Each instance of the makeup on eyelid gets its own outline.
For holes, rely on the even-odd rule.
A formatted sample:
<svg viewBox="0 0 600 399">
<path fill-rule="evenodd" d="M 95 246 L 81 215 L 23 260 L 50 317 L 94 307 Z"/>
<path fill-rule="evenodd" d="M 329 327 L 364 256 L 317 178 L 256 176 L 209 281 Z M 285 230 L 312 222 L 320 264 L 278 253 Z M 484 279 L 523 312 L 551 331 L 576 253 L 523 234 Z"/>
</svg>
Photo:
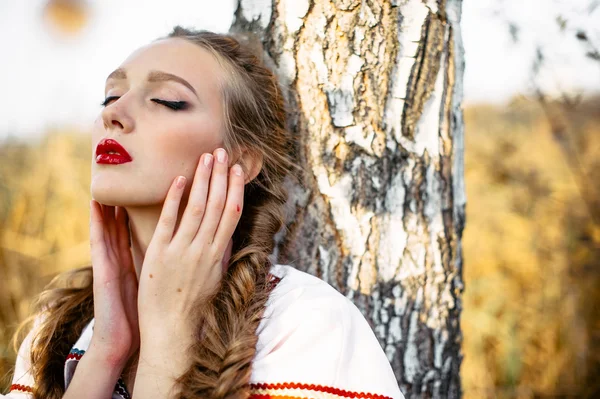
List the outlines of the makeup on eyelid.
<svg viewBox="0 0 600 399">
<path fill-rule="evenodd" d="M 189 103 L 185 101 L 169 101 L 156 98 L 150 99 L 159 104 L 161 104 L 171 109 L 176 110 L 184 110 L 189 108 Z M 100 105 L 103 107 L 107 107 L 111 101 L 116 100 L 121 97 L 117 96 L 108 96 Z"/>
</svg>

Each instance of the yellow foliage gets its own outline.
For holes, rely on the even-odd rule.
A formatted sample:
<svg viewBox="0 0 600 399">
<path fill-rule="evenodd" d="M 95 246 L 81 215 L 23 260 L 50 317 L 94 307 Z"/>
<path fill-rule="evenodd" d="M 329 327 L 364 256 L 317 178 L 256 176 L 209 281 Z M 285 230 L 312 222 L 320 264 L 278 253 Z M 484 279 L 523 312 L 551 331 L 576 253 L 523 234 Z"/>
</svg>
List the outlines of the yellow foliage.
<svg viewBox="0 0 600 399">
<path fill-rule="evenodd" d="M 600 139 L 600 99 L 590 99 L 573 111 L 551 103 L 553 117 L 561 117 L 561 132 L 537 102 L 517 99 L 509 107 L 475 106 L 465 110 L 466 133 L 465 173 L 467 192 L 467 223 L 463 239 L 466 287 L 462 323 L 465 356 L 461 373 L 466 398 L 527 398 L 541 396 L 587 397 L 598 390 L 598 321 L 600 270 L 600 239 L 598 221 L 593 218 L 593 208 L 600 212 L 600 198 L 591 191 L 582 196 L 582 188 L 599 181 Z"/>
<path fill-rule="evenodd" d="M 0 149 L 0 377 L 4 376 L 14 364 L 14 354 L 9 342 L 16 325 L 29 314 L 31 299 L 41 291 L 55 273 L 89 264 L 89 194 L 91 163 L 91 139 L 87 136 L 73 132 L 60 133 L 52 132 L 38 145 L 28 145 L 16 143 L 5 143 Z M 9 381 L 0 382 L 0 393 Z"/>
</svg>

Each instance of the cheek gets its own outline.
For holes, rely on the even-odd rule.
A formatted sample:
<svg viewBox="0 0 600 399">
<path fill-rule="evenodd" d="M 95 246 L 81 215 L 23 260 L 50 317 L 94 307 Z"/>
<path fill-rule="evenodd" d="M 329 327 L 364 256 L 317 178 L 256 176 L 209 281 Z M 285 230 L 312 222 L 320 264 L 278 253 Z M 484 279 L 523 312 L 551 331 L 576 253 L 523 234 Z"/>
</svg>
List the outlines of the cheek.
<svg viewBox="0 0 600 399">
<path fill-rule="evenodd" d="M 207 152 L 212 153 L 217 147 L 222 146 L 222 141 L 219 132 L 210 124 L 194 122 L 196 123 L 183 123 L 177 126 L 173 126 L 159 135 L 152 145 L 154 156 L 161 160 L 157 163 L 171 170 L 175 169 L 174 173 L 182 174 L 187 177 L 192 177 L 196 169 L 199 160 L 202 154 Z"/>
</svg>

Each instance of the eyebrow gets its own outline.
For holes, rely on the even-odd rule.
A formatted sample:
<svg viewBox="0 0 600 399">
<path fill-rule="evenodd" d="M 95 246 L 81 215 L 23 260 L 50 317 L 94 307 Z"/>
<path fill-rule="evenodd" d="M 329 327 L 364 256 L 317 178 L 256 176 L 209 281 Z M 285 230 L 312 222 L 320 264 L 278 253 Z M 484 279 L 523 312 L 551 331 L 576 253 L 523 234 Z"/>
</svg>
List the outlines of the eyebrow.
<svg viewBox="0 0 600 399">
<path fill-rule="evenodd" d="M 150 82 L 157 82 L 174 81 L 179 83 L 185 86 L 193 92 L 197 97 L 197 93 L 191 84 L 184 79 L 176 75 L 161 71 L 154 70 L 149 72 L 147 79 Z M 122 68 L 118 68 L 108 75 L 106 82 L 110 79 L 127 79 L 126 71 Z"/>
</svg>

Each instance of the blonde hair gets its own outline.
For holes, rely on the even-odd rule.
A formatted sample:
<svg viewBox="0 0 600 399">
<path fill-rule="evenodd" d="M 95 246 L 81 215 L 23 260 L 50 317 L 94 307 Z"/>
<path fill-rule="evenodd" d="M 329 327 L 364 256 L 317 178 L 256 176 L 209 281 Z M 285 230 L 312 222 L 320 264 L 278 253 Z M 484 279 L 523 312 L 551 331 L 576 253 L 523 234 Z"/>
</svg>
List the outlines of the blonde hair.
<svg viewBox="0 0 600 399">
<path fill-rule="evenodd" d="M 246 186 L 243 213 L 233 237 L 234 247 L 227 272 L 217 293 L 193 315 L 198 322 L 198 340 L 190 350 L 191 366 L 177 381 L 180 398 L 245 398 L 249 396 L 249 381 L 258 338 L 256 333 L 269 293 L 270 256 L 274 248 L 274 236 L 284 223 L 283 207 L 287 197 L 282 181 L 293 170 L 298 170 L 292 160 L 290 136 L 286 128 L 284 100 L 275 75 L 264 65 L 261 60 L 232 36 L 205 31 L 196 31 L 176 26 L 165 38 L 182 38 L 198 45 L 213 54 L 225 72 L 221 87 L 224 109 L 225 147 L 231 154 L 243 148 L 253 154 L 262 155 L 263 165 L 258 175 Z M 93 316 L 92 268 L 88 267 L 60 274 L 39 297 L 36 303 L 36 313 L 21 325 L 21 330 L 43 312 L 45 317 L 33 341 L 31 355 L 35 383 L 34 397 L 40 399 L 60 399 L 64 393 L 63 371 L 65 359 L 84 327 Z"/>
</svg>

